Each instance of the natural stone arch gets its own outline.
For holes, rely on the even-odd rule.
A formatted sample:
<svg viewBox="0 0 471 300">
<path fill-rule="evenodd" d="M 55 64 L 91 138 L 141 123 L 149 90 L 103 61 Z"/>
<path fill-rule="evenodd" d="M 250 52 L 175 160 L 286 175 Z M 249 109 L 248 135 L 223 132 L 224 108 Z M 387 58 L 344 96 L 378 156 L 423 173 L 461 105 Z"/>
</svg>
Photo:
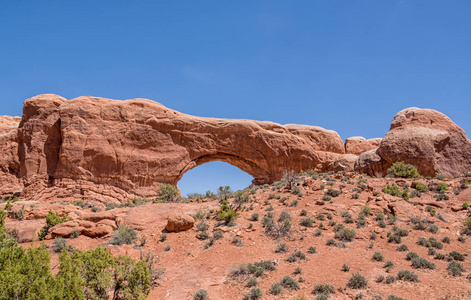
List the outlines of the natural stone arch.
<svg viewBox="0 0 471 300">
<path fill-rule="evenodd" d="M 145 99 L 136 99 L 120 101 L 93 97 L 84 97 L 68 100 L 56 95 L 40 95 L 24 101 L 23 117 L 18 129 L 18 143 L 21 178 L 24 198 L 39 199 L 59 197 L 63 199 L 72 198 L 98 199 L 108 201 L 121 201 L 136 197 L 156 197 L 160 183 L 177 183 L 185 172 L 203 163 L 218 160 L 235 166 L 252 176 L 255 184 L 270 183 L 280 179 L 285 171 L 293 170 L 297 171 L 313 169 L 323 171 L 352 169 L 356 156 L 346 155 L 343 142 L 336 132 L 313 126 L 297 125 L 281 125 L 273 122 L 195 117 L 172 110 L 156 102 Z"/>
<path fill-rule="evenodd" d="M 234 155 L 220 152 L 221 153 L 210 154 L 201 156 L 193 160 L 184 167 L 181 171 L 179 176 L 173 184 L 176 185 L 184 175 L 188 171 L 197 167 L 203 164 L 215 161 L 220 161 L 225 162 L 229 164 L 238 168 L 253 177 L 252 183 L 258 185 L 264 184 L 270 182 L 265 178 L 269 178 L 269 174 L 261 168 L 255 163 L 247 160 L 239 156 Z"/>
</svg>

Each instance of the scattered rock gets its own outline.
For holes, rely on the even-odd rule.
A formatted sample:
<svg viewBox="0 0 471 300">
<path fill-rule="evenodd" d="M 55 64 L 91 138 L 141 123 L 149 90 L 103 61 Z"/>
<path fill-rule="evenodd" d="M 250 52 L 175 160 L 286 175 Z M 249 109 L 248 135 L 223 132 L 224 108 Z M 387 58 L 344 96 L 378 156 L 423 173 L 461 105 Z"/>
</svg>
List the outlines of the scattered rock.
<svg viewBox="0 0 471 300">
<path fill-rule="evenodd" d="M 167 231 L 172 232 L 176 232 L 185 230 L 189 229 L 194 226 L 194 221 L 193 217 L 187 215 L 179 214 L 180 215 L 175 215 L 169 216 L 167 224 L 165 228 Z"/>
</svg>

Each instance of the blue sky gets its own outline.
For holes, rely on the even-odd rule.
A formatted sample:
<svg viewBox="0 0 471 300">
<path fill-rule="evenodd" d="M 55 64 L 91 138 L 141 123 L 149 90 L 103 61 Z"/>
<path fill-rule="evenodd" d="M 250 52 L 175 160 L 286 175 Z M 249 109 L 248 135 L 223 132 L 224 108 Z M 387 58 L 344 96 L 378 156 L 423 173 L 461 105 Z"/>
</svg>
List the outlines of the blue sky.
<svg viewBox="0 0 471 300">
<path fill-rule="evenodd" d="M 0 115 L 21 115 L 22 104 L 25 99 L 41 93 L 54 93 L 70 99 L 84 94 L 119 99 L 142 97 L 152 99 L 181 112 L 200 116 L 268 120 L 280 123 L 296 123 L 320 126 L 337 131 L 343 139 L 350 136 L 383 137 L 395 112 L 410 106 L 436 109 L 446 114 L 469 134 L 471 130 L 471 1 L 233 1 L 46 1 L 1 1 L 0 10 Z M 202 192 L 227 184 L 235 188 L 242 188 L 250 183 L 250 176 L 225 163 L 209 163 L 186 173 L 179 185 L 183 193 Z"/>
</svg>

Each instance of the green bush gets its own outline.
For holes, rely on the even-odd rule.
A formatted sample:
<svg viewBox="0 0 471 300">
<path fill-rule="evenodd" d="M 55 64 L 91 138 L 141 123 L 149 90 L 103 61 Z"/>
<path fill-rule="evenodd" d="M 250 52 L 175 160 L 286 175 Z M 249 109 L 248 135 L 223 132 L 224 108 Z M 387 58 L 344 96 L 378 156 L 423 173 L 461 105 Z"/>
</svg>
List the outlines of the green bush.
<svg viewBox="0 0 471 300">
<path fill-rule="evenodd" d="M 448 265 L 447 269 L 451 275 L 456 276 L 462 276 L 462 272 L 465 272 L 466 270 L 462 264 L 458 262 L 454 261 L 450 261 Z"/>
<path fill-rule="evenodd" d="M 326 295 L 335 294 L 335 289 L 333 285 L 331 284 L 326 283 L 322 284 L 319 284 L 315 285 L 313 290 L 312 293 L 315 294 L 321 294 Z"/>
<path fill-rule="evenodd" d="M 59 224 L 64 223 L 71 220 L 72 219 L 65 216 L 61 216 L 56 212 L 49 211 L 46 217 L 46 225 L 42 228 L 38 234 L 39 240 L 44 240 L 44 239 L 48 233 L 49 229 Z"/>
<path fill-rule="evenodd" d="M 358 273 L 354 274 L 353 273 L 349 280 L 347 286 L 353 289 L 364 289 L 368 286 L 366 278 Z"/>
<path fill-rule="evenodd" d="M 394 175 L 395 177 L 404 178 L 419 178 L 420 176 L 415 166 L 408 164 L 403 163 L 405 162 L 395 162 L 389 169 L 388 167 L 387 173 L 390 174 Z"/>
<path fill-rule="evenodd" d="M 303 226 L 308 227 L 312 227 L 312 226 L 315 222 L 315 220 L 310 218 L 310 217 L 306 218 L 302 218 L 300 221 L 300 225 Z"/>
<path fill-rule="evenodd" d="M 409 191 L 406 189 L 402 190 L 395 184 L 389 185 L 388 183 L 387 187 L 383 188 L 382 192 L 389 194 L 393 196 L 401 197 L 407 200 L 410 198 Z"/>
<path fill-rule="evenodd" d="M 269 290 L 269 293 L 273 295 L 278 295 L 282 293 L 283 289 L 281 284 L 279 283 L 276 283 L 272 284 Z"/>
<path fill-rule="evenodd" d="M 281 282 L 280 282 L 283 287 L 290 290 L 298 290 L 300 289 L 299 285 L 296 280 L 291 277 L 286 275 L 282 278 Z"/>
<path fill-rule="evenodd" d="M 195 300 L 208 300 L 209 298 L 207 291 L 203 289 L 199 289 L 201 290 L 198 290 L 195 294 L 193 298 Z"/>
<path fill-rule="evenodd" d="M 356 235 L 356 231 L 352 229 L 351 230 L 347 229 L 339 229 L 335 234 L 335 238 L 345 242 L 352 242 Z"/>
<path fill-rule="evenodd" d="M 68 245 L 66 240 L 64 238 L 60 237 L 56 237 L 52 246 L 52 250 L 57 253 L 59 253 L 65 251 L 71 252 L 74 250 L 72 246 Z"/>
<path fill-rule="evenodd" d="M 222 202 L 221 207 L 217 214 L 217 219 L 224 221 L 225 226 L 226 225 L 232 225 L 238 216 L 234 209 L 232 208 L 227 200 L 226 200 Z"/>
<path fill-rule="evenodd" d="M 418 275 L 415 274 L 415 273 L 408 270 L 402 270 L 398 272 L 397 277 L 398 280 L 413 282 L 418 282 Z"/>
<path fill-rule="evenodd" d="M 261 299 L 263 294 L 260 288 L 252 288 L 250 292 L 251 293 L 246 293 L 244 296 L 244 300 L 257 300 Z"/>
<path fill-rule="evenodd" d="M 412 262 L 412 267 L 419 269 L 435 269 L 436 267 L 436 265 L 434 263 L 430 262 L 423 258 L 419 257 L 416 257 L 411 260 Z"/>
<path fill-rule="evenodd" d="M 114 245 L 131 244 L 133 244 L 137 239 L 137 234 L 135 230 L 131 228 L 124 225 L 117 227 L 117 230 L 112 233 L 112 239 L 110 243 Z"/>
<path fill-rule="evenodd" d="M 177 202 L 182 199 L 180 198 L 179 193 L 177 189 L 174 185 L 165 183 L 161 183 L 159 186 L 159 194 L 157 202 L 170 203 L 175 202 Z"/>
<path fill-rule="evenodd" d="M 289 247 L 284 243 L 280 243 L 282 244 L 278 244 L 277 249 L 274 251 L 277 253 L 286 253 L 289 249 Z"/>
<path fill-rule="evenodd" d="M 137 262 L 126 256 L 112 257 L 106 248 L 98 248 L 84 252 L 76 250 L 69 254 L 64 250 L 59 257 L 59 271 L 56 276 L 51 273 L 49 254 L 45 246 L 33 247 L 26 250 L 15 243 L 7 243 L 5 237 L 0 237 L 1 259 L 2 263 L 0 267 L 0 299 L 107 299 L 111 293 L 117 299 L 145 299 L 151 290 L 151 286 L 162 272 L 154 269 L 154 259 L 149 257 Z M 4 230 L 0 224 L 0 233 Z"/>
<path fill-rule="evenodd" d="M 415 184 L 415 189 L 420 192 L 423 193 L 428 192 L 429 190 L 429 188 L 425 185 L 419 182 Z"/>
<path fill-rule="evenodd" d="M 384 256 L 379 252 L 375 252 L 372 258 L 375 261 L 382 262 L 384 260 Z"/>
</svg>

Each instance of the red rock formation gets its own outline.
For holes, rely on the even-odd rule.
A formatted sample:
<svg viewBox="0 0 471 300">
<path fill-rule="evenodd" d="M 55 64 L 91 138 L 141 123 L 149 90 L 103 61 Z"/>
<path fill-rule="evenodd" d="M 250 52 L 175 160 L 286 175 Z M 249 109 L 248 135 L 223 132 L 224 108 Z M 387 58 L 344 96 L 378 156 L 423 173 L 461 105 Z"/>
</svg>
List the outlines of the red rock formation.
<svg viewBox="0 0 471 300">
<path fill-rule="evenodd" d="M 358 137 L 351 137 L 346 139 L 345 143 L 345 147 L 346 153 L 357 155 L 359 155 L 364 152 L 374 149 L 378 148 L 380 144 L 382 139 L 380 138 L 375 138 L 366 140 L 365 138 L 357 136 Z"/>
<path fill-rule="evenodd" d="M 0 116 L 0 185 L 0 197 L 10 196 L 21 191 L 22 187 L 20 177 L 19 179 L 20 167 L 20 162 L 18 156 L 18 131 L 17 129 L 20 122 L 20 117 Z"/>
<path fill-rule="evenodd" d="M 369 151 L 361 154 L 355 165 L 355 170 L 373 175 L 385 175 L 388 167 L 395 162 L 402 161 L 416 166 L 420 174 L 424 176 L 434 176 L 439 173 L 451 176 L 459 176 L 471 170 L 471 143 L 467 138 L 465 132 L 450 119 L 442 113 L 430 109 L 408 108 L 396 114 L 392 122 L 390 130 L 383 139 L 378 149 Z"/>
<path fill-rule="evenodd" d="M 23 118 L 19 128 L 21 174 L 25 184 L 24 194 L 27 198 L 36 199 L 53 197 L 94 198 L 110 201 L 129 199 L 135 196 L 155 196 L 161 182 L 176 184 L 185 172 L 201 164 L 216 160 L 224 161 L 236 166 L 254 177 L 254 182 L 259 184 L 279 180 L 285 170 L 301 170 L 314 169 L 327 172 L 330 162 L 343 159 L 344 145 L 337 133 L 317 127 L 297 125 L 281 125 L 269 122 L 204 118 L 191 116 L 171 110 L 151 100 L 139 99 L 121 101 L 90 97 L 82 97 L 67 101 L 61 97 L 52 95 L 40 95 L 25 101 Z"/>
<path fill-rule="evenodd" d="M 349 138 L 345 145 L 336 132 L 313 126 L 295 125 L 284 125 L 263 121 L 220 119 L 196 117 L 180 113 L 150 100 L 138 99 L 121 101 L 91 97 L 84 97 L 68 100 L 56 95 L 47 94 L 34 97 L 25 101 L 22 119 L 18 126 L 18 118 L 0 117 L 0 128 L 2 143 L 0 163 L 0 195 L 10 195 L 21 190 L 24 199 L 43 201 L 47 199 L 68 200 L 85 198 L 117 203 L 136 197 L 155 197 L 160 183 L 176 184 L 185 172 L 203 163 L 218 160 L 230 163 L 253 176 L 256 184 L 269 183 L 280 179 L 286 170 L 299 171 L 313 169 L 319 172 L 349 170 L 355 169 L 372 174 L 385 174 L 385 169 L 395 161 L 404 161 L 418 165 L 423 175 L 430 175 L 438 172 L 456 174 L 471 169 L 470 144 L 464 132 L 443 114 L 429 110 L 410 109 L 400 112 L 394 119 L 390 131 L 384 139 L 365 140 L 361 138 Z M 378 150 L 369 150 L 379 146 Z"/>
</svg>

